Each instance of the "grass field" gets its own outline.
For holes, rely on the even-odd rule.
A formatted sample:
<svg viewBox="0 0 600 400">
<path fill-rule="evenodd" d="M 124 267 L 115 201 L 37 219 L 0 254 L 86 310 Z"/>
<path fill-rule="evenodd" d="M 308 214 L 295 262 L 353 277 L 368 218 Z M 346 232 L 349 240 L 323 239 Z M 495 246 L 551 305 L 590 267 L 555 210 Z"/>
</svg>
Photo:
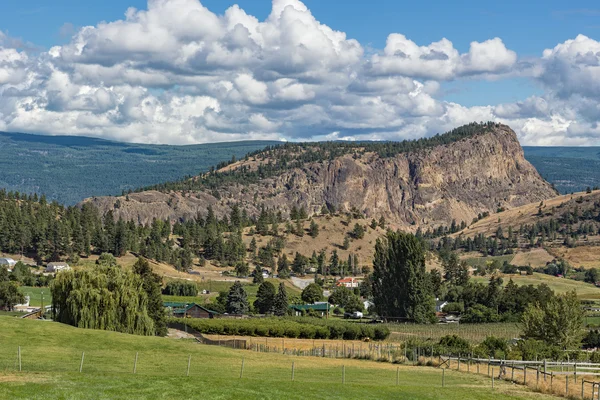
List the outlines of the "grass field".
<svg viewBox="0 0 600 400">
<path fill-rule="evenodd" d="M 228 291 L 234 282 L 229 281 L 211 281 L 209 282 L 198 282 L 197 284 L 199 291 L 206 290 L 212 291 L 209 295 L 199 295 L 195 297 L 187 296 L 177 296 L 163 295 L 164 301 L 181 302 L 195 302 L 199 304 L 203 304 L 211 298 L 218 296 L 220 291 Z M 259 285 L 243 283 L 246 292 L 248 296 L 248 300 L 251 305 L 255 301 Z M 288 295 L 288 299 L 301 295 L 301 290 L 288 281 L 284 281 L 286 287 L 286 291 Z M 266 279 L 270 282 L 278 289 L 281 280 L 275 279 Z"/>
<path fill-rule="evenodd" d="M 30 297 L 30 306 L 35 307 L 40 307 L 42 302 L 42 291 L 43 293 L 43 301 L 44 305 L 50 305 L 52 300 L 51 292 L 49 287 L 35 287 L 23 286 L 19 288 L 23 294 Z"/>
<path fill-rule="evenodd" d="M 441 370 L 429 367 L 412 367 L 358 360 L 284 356 L 200 345 L 192 341 L 150 337 L 142 337 L 103 331 L 83 330 L 56 323 L 0 317 L 0 392 L 3 398 L 68 399 L 127 399 L 134 398 L 171 399 L 195 398 L 212 399 L 417 399 L 552 399 L 517 385 L 497 381 L 494 390 L 488 377 L 446 370 L 445 387 L 441 388 Z M 17 346 L 21 346 L 22 372 L 17 371 Z M 291 381 L 291 363 L 295 362 L 295 381 Z M 137 371 L 133 374 L 135 355 L 138 354 Z M 85 352 L 82 372 L 78 373 L 83 352 Z M 399 385 L 395 386 L 397 368 L 399 368 Z M 342 365 L 345 369 L 345 384 L 342 384 Z M 239 378 L 243 358 L 244 362 L 243 378 Z M 185 376 L 189 360 L 190 364 L 189 377 Z"/>
<path fill-rule="evenodd" d="M 576 290 L 579 298 L 591 300 L 600 299 L 600 288 L 588 283 L 577 281 L 570 279 L 560 278 L 553 276 L 539 273 L 535 273 L 532 275 L 511 275 L 499 274 L 504 280 L 504 285 L 511 279 L 518 285 L 527 285 L 531 284 L 536 286 L 542 283 L 546 284 L 556 293 L 565 293 L 574 289 Z M 485 282 L 489 281 L 489 277 L 474 276 L 473 279 L 480 282 Z"/>
</svg>

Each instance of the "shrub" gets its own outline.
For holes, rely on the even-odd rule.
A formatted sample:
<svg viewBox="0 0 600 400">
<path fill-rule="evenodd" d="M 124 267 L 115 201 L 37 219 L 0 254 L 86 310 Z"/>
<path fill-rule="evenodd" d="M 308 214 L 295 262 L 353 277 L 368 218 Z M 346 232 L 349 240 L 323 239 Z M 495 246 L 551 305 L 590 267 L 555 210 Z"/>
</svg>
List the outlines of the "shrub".
<svg viewBox="0 0 600 400">
<path fill-rule="evenodd" d="M 200 332 L 210 334 L 278 337 L 317 339 L 341 339 L 354 340 L 368 338 L 383 340 L 387 338 L 390 333 L 388 328 L 383 326 L 361 325 L 347 322 L 326 320 L 318 318 L 305 317 L 301 318 L 283 317 L 279 318 L 273 317 L 241 320 L 235 319 L 190 319 L 170 318 L 169 323 L 183 323 Z"/>
</svg>

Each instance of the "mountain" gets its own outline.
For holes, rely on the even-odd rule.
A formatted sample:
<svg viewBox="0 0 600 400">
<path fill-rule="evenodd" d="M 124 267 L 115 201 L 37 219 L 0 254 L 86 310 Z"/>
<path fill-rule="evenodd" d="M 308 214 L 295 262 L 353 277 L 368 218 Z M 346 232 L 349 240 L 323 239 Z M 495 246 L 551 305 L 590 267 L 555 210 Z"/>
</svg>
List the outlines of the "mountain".
<svg viewBox="0 0 600 400">
<path fill-rule="evenodd" d="M 600 147 L 524 147 L 525 158 L 534 165 L 539 172 L 547 181 L 551 182 L 560 193 L 566 194 L 585 190 L 589 187 L 591 188 L 600 186 L 600 174 L 597 173 L 600 169 Z"/>
<path fill-rule="evenodd" d="M 0 188 L 27 193 L 45 194 L 49 200 L 54 200 L 69 205 L 75 204 L 84 198 L 95 195 L 112 195 L 140 187 L 205 172 L 212 166 L 231 159 L 233 155 L 238 158 L 247 153 L 280 142 L 250 141 L 181 146 L 130 144 L 84 137 L 62 136 L 49 136 L 15 133 L 0 132 Z"/>
<path fill-rule="evenodd" d="M 262 207 L 281 212 L 286 218 L 293 209 L 304 208 L 309 215 L 320 213 L 323 206 L 349 211 L 355 210 L 368 218 L 384 218 L 394 226 L 405 227 L 450 225 L 453 220 L 468 223 L 479 214 L 541 201 L 556 196 L 555 191 L 525 158 L 515 133 L 506 125 L 488 123 L 466 125 L 445 134 L 415 141 L 384 143 L 319 143 L 287 144 L 252 154 L 215 172 L 180 181 L 157 185 L 148 190 L 119 197 L 94 197 L 87 200 L 104 212 L 112 209 L 116 217 L 148 224 L 153 218 L 179 220 L 194 218 L 197 214 L 206 215 L 209 205 L 219 217 L 228 214 L 235 203 L 251 216 L 257 216 Z"/>
</svg>

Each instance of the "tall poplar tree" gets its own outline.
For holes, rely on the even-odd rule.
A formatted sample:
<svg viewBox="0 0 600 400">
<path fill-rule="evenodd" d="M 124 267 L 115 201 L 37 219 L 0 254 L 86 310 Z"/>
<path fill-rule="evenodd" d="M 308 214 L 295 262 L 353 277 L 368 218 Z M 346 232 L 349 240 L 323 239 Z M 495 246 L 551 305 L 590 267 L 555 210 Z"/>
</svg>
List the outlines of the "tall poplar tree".
<svg viewBox="0 0 600 400">
<path fill-rule="evenodd" d="M 435 305 L 433 293 L 425 268 L 425 252 L 423 242 L 411 234 L 389 231 L 383 239 L 378 239 L 375 246 L 374 266 L 372 287 L 375 306 L 378 313 L 383 317 L 400 318 L 419 323 L 432 322 L 435 316 Z"/>
</svg>

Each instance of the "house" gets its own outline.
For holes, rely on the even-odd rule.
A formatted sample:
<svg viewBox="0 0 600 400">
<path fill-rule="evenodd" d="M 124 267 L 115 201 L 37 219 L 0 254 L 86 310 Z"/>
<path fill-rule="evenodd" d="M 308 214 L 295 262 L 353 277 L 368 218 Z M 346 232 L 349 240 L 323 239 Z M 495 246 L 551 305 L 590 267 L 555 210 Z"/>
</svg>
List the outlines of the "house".
<svg viewBox="0 0 600 400">
<path fill-rule="evenodd" d="M 49 262 L 46 267 L 45 272 L 50 273 L 54 273 L 65 270 L 69 270 L 72 268 L 65 262 Z"/>
<path fill-rule="evenodd" d="M 337 281 L 336 286 L 344 286 L 348 288 L 355 288 L 359 287 L 359 280 L 355 278 L 351 277 L 346 277 L 348 278 L 344 278 Z"/>
<path fill-rule="evenodd" d="M 310 310 L 314 312 L 323 317 L 327 316 L 329 312 L 331 305 L 327 302 L 317 302 L 313 304 L 293 304 L 288 307 L 293 311 L 295 316 L 301 316 Z"/>
<path fill-rule="evenodd" d="M 267 269 L 263 269 L 262 271 L 262 275 L 264 279 L 270 278 L 269 277 L 269 271 Z"/>
<path fill-rule="evenodd" d="M 210 310 L 195 303 L 184 303 L 166 302 L 162 304 L 167 308 L 170 309 L 170 313 L 175 317 L 182 318 L 198 318 L 209 319 L 213 318 L 217 315 L 220 315 L 217 312 Z"/>
<path fill-rule="evenodd" d="M 9 271 L 10 272 L 16 264 L 16 261 L 11 258 L 3 257 L 5 258 L 0 258 L 0 266 L 2 266 L 6 267 Z"/>
<path fill-rule="evenodd" d="M 445 301 L 436 300 L 436 304 L 435 309 L 436 313 L 439 313 L 443 311 L 443 309 L 448 303 L 449 302 Z"/>
</svg>

